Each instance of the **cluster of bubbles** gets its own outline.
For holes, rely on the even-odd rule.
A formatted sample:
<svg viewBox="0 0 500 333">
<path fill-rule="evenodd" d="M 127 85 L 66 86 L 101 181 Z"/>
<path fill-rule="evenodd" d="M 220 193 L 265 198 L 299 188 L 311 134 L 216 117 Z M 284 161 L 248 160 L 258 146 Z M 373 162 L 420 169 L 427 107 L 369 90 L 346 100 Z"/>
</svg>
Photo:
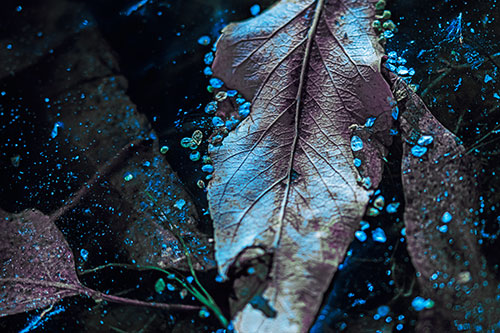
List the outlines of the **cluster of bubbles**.
<svg viewBox="0 0 500 333">
<path fill-rule="evenodd" d="M 376 14 L 375 19 L 372 23 L 372 26 L 378 35 L 378 41 L 381 45 L 385 45 L 386 41 L 394 36 L 397 29 L 395 23 L 391 19 L 391 13 L 389 10 L 385 10 L 386 4 L 386 0 L 379 0 L 375 5 Z"/>
</svg>

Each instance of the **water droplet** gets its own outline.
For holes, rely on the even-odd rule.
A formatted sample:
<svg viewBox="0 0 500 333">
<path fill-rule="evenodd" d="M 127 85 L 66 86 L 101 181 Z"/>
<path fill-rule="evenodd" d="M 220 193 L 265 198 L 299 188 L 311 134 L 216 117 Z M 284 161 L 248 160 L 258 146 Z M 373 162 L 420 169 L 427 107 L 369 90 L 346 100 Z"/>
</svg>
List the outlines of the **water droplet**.
<svg viewBox="0 0 500 333">
<path fill-rule="evenodd" d="M 365 230 L 369 228 L 370 228 L 370 224 L 369 223 L 365 221 L 362 221 L 360 222 L 361 230 Z"/>
<path fill-rule="evenodd" d="M 413 147 L 412 147 L 411 151 L 412 155 L 416 157 L 420 157 L 424 155 L 427 151 L 427 149 L 428 148 L 417 145 Z"/>
<path fill-rule="evenodd" d="M 180 143 L 183 148 L 188 148 L 190 147 L 193 140 L 191 139 L 193 138 L 185 137 L 181 139 Z"/>
<path fill-rule="evenodd" d="M 376 228 L 372 233 L 372 237 L 375 242 L 385 243 L 387 239 L 387 238 L 384 231 L 380 228 Z"/>
<path fill-rule="evenodd" d="M 361 166 L 362 162 L 359 158 L 355 158 L 353 161 L 355 166 L 359 168 Z"/>
<path fill-rule="evenodd" d="M 393 119 L 397 120 L 399 115 L 399 109 L 396 105 L 392 110 L 392 115 Z"/>
<path fill-rule="evenodd" d="M 217 78 L 211 78 L 209 82 L 212 87 L 217 88 L 217 89 L 222 87 L 224 83 L 223 82 L 223 81 Z"/>
<path fill-rule="evenodd" d="M 83 261 L 87 261 L 88 259 L 89 252 L 85 249 L 81 249 L 80 252 L 80 256 L 82 257 Z"/>
<path fill-rule="evenodd" d="M 59 121 L 55 123 L 53 129 L 51 133 L 51 138 L 54 139 L 58 134 L 58 129 L 60 128 L 64 128 L 64 124 L 61 122 Z"/>
<path fill-rule="evenodd" d="M 366 121 L 364 126 L 369 128 L 372 127 L 376 119 L 375 117 L 369 117 Z"/>
<path fill-rule="evenodd" d="M 430 145 L 433 141 L 433 137 L 429 135 L 423 135 L 418 139 L 417 144 L 421 146 L 426 146 Z"/>
<path fill-rule="evenodd" d="M 210 312 L 206 309 L 204 308 L 199 311 L 199 317 L 202 318 L 208 318 L 210 316 Z"/>
<path fill-rule="evenodd" d="M 186 280 L 188 283 L 192 283 L 194 280 L 194 278 L 192 276 L 188 276 L 187 278 L 186 276 Z"/>
<path fill-rule="evenodd" d="M 210 67 L 208 67 L 208 66 L 204 68 L 203 72 L 206 76 L 210 76 L 214 73 L 213 72 Z"/>
<path fill-rule="evenodd" d="M 390 214 L 396 213 L 400 205 L 400 203 L 398 202 L 394 202 L 389 204 L 388 204 L 386 208 L 386 211 Z"/>
<path fill-rule="evenodd" d="M 355 237 L 361 242 L 362 242 L 366 241 L 367 237 L 366 233 L 363 231 L 356 231 L 355 233 Z"/>
<path fill-rule="evenodd" d="M 132 173 L 128 172 L 126 173 L 125 173 L 124 177 L 124 181 L 129 182 L 127 181 L 131 181 L 134 177 Z"/>
<path fill-rule="evenodd" d="M 174 205 L 174 207 L 175 207 L 180 210 L 185 206 L 186 202 L 184 199 L 179 199 L 179 201 L 178 199 Z"/>
<path fill-rule="evenodd" d="M 229 97 L 233 97 L 237 95 L 237 91 L 235 90 L 228 90 L 227 92 L 227 96 Z"/>
<path fill-rule="evenodd" d="M 169 283 L 167 285 L 167 289 L 170 291 L 175 291 L 175 286 Z"/>
<path fill-rule="evenodd" d="M 217 127 L 221 127 L 225 125 L 224 121 L 219 117 L 215 116 L 217 117 L 213 117 L 212 121 L 213 125 Z"/>
<path fill-rule="evenodd" d="M 443 225 L 439 227 L 438 230 L 443 233 L 447 232 L 448 231 L 448 227 L 447 225 Z"/>
<path fill-rule="evenodd" d="M 207 65 L 211 65 L 214 59 L 214 55 L 213 52 L 209 52 L 204 55 L 204 63 Z"/>
<path fill-rule="evenodd" d="M 255 16 L 259 14 L 261 9 L 260 6 L 261 5 L 255 4 L 250 7 L 250 13 L 254 16 Z"/>
<path fill-rule="evenodd" d="M 201 171 L 208 173 L 212 173 L 214 171 L 214 167 L 210 164 L 207 164 L 203 165 L 201 169 L 203 170 Z"/>
<path fill-rule="evenodd" d="M 169 151 L 169 147 L 165 145 L 160 148 L 160 152 L 161 154 L 165 154 Z"/>
<path fill-rule="evenodd" d="M 155 286 L 155 291 L 160 294 L 164 291 L 166 286 L 165 281 L 161 278 L 160 278 L 156 281 Z"/>
<path fill-rule="evenodd" d="M 441 221 L 444 223 L 449 223 L 452 219 L 452 214 L 448 213 L 450 212 L 445 212 L 442 216 Z"/>
<path fill-rule="evenodd" d="M 224 101 L 227 97 L 227 92 L 223 91 L 219 91 L 215 96 L 215 100 L 219 102 L 220 102 Z"/>
<path fill-rule="evenodd" d="M 408 70 L 405 66 L 399 66 L 396 71 L 398 75 L 403 75 L 401 76 L 408 75 L 409 71 Z"/>
<path fill-rule="evenodd" d="M 384 197 L 380 195 L 374 201 L 374 207 L 375 207 L 380 210 L 382 210 L 385 205 L 385 202 Z"/>
<path fill-rule="evenodd" d="M 205 108 L 205 113 L 210 114 L 214 114 L 217 110 L 217 103 L 214 101 L 212 101 L 208 103 Z"/>
<path fill-rule="evenodd" d="M 192 140 L 197 144 L 195 145 L 200 145 L 202 141 L 203 137 L 203 132 L 202 134 L 201 130 L 195 130 L 192 135 Z"/>
<path fill-rule="evenodd" d="M 367 209 L 366 215 L 372 217 L 378 216 L 380 213 L 381 212 L 377 209 L 373 207 L 371 207 Z"/>
<path fill-rule="evenodd" d="M 382 317 L 386 316 L 390 311 L 390 310 L 389 306 L 385 305 L 381 305 L 383 306 L 379 306 L 377 310 L 377 313 Z"/>
<path fill-rule="evenodd" d="M 211 40 L 210 37 L 205 35 L 206 36 L 201 36 L 198 40 L 197 42 L 201 45 L 205 45 L 203 46 L 209 45 Z"/>
<path fill-rule="evenodd" d="M 189 156 L 190 160 L 195 161 L 195 162 L 199 160 L 200 160 L 201 155 L 198 151 L 195 151 L 191 152 Z"/>
<path fill-rule="evenodd" d="M 486 74 L 484 78 L 484 83 L 487 83 L 493 80 L 493 79 L 490 75 Z"/>
<path fill-rule="evenodd" d="M 355 135 L 351 138 L 351 149 L 354 151 L 358 151 L 362 149 L 363 149 L 363 142 L 360 137 L 359 137 Z"/>
</svg>

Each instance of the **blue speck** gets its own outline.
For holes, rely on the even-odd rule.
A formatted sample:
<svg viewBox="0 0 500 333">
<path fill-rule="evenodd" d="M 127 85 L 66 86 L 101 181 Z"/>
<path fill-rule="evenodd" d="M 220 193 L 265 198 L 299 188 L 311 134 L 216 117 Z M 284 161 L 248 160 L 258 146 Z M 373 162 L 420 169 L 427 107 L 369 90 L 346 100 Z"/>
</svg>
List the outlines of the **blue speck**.
<svg viewBox="0 0 500 333">
<path fill-rule="evenodd" d="M 191 276 L 188 276 L 186 279 L 186 280 L 188 283 L 192 283 L 194 280 L 195 279 Z"/>
<path fill-rule="evenodd" d="M 20 5 L 16 7 L 16 11 L 19 12 L 23 11 L 22 10 L 22 5 L 21 7 Z"/>
<path fill-rule="evenodd" d="M 204 164 L 206 165 L 203 165 L 201 169 L 202 169 L 202 171 L 207 173 L 211 173 L 215 170 L 214 169 L 213 165 L 209 164 Z"/>
<path fill-rule="evenodd" d="M 214 59 L 214 55 L 213 52 L 209 52 L 205 54 L 204 59 L 204 63 L 207 65 L 211 65 Z"/>
<path fill-rule="evenodd" d="M 487 83 L 493 80 L 493 79 L 490 75 L 486 74 L 484 78 L 484 83 Z"/>
<path fill-rule="evenodd" d="M 229 97 L 233 97 L 237 95 L 237 90 L 228 90 L 227 92 L 227 96 Z"/>
<path fill-rule="evenodd" d="M 393 119 L 397 120 L 399 115 L 399 109 L 397 106 L 393 108 L 392 111 L 392 115 Z"/>
<path fill-rule="evenodd" d="M 390 214 L 396 213 L 400 205 L 400 203 L 398 202 L 392 202 L 394 203 L 389 203 L 386 208 L 386 211 Z"/>
<path fill-rule="evenodd" d="M 170 291 L 174 291 L 175 289 L 175 288 L 172 284 L 168 283 L 167 285 L 167 289 Z"/>
<path fill-rule="evenodd" d="M 203 72 L 206 76 L 210 76 L 214 73 L 213 72 L 209 66 L 208 66 L 204 68 Z"/>
<path fill-rule="evenodd" d="M 363 231 L 356 231 L 355 233 L 355 237 L 361 242 L 362 242 L 366 241 L 367 237 L 366 233 Z"/>
<path fill-rule="evenodd" d="M 215 88 L 221 88 L 223 85 L 224 84 L 223 81 L 217 78 L 211 78 L 209 82 L 211 86 L 213 86 Z"/>
<path fill-rule="evenodd" d="M 64 128 L 64 124 L 61 122 L 59 121 L 55 123 L 53 129 L 51 133 L 51 138 L 54 139 L 58 134 L 58 129 L 60 128 Z"/>
<path fill-rule="evenodd" d="M 452 219 L 452 214 L 448 213 L 450 212 L 445 212 L 442 216 L 441 221 L 444 223 L 449 223 Z"/>
<path fill-rule="evenodd" d="M 261 5 L 255 4 L 253 5 L 252 5 L 250 9 L 250 13 L 254 16 L 258 15 L 259 14 L 261 9 L 260 6 Z"/>
<path fill-rule="evenodd" d="M 383 306 L 379 306 L 377 310 L 377 313 L 382 317 L 386 316 L 389 312 L 390 310 L 389 306 L 385 305 L 381 305 Z"/>
<path fill-rule="evenodd" d="M 206 45 L 210 44 L 211 39 L 210 38 L 209 36 L 202 36 L 197 40 L 198 44 L 206 46 Z"/>
<path fill-rule="evenodd" d="M 438 230 L 443 233 L 446 233 L 448 231 L 448 227 L 447 225 L 443 225 L 439 227 Z"/>
<path fill-rule="evenodd" d="M 432 306 L 433 301 L 429 299 L 425 299 L 422 297 L 418 296 L 413 299 L 412 304 L 413 308 L 417 311 L 421 311 L 424 309 Z"/>
<path fill-rule="evenodd" d="M 433 137 L 429 135 L 423 135 L 418 139 L 417 144 L 421 146 L 426 146 L 430 145 L 433 141 Z"/>
<path fill-rule="evenodd" d="M 408 69 L 404 66 L 399 66 L 396 71 L 397 74 L 400 75 L 405 76 L 403 75 L 408 75 L 409 73 Z"/>
<path fill-rule="evenodd" d="M 354 151 L 358 151 L 362 149 L 363 149 L 363 141 L 358 136 L 354 135 L 351 139 L 351 149 Z"/>
<path fill-rule="evenodd" d="M 224 122 L 221 118 L 216 116 L 217 117 L 213 117 L 212 122 L 214 126 L 218 127 L 222 127 L 224 126 Z"/>
<path fill-rule="evenodd" d="M 5 96 L 6 94 L 5 90 L 4 92 L 3 90 L 0 94 L 1 96 Z"/>
<path fill-rule="evenodd" d="M 85 249 L 81 249 L 80 254 L 80 255 L 83 260 L 83 261 L 87 261 L 88 259 L 89 252 Z"/>
<path fill-rule="evenodd" d="M 393 37 L 394 37 L 394 32 L 390 30 L 385 30 L 383 34 L 385 38 L 389 39 Z"/>
<path fill-rule="evenodd" d="M 217 108 L 217 103 L 214 101 L 212 101 L 207 104 L 205 108 L 205 113 L 210 114 L 214 114 L 216 112 Z"/>
<path fill-rule="evenodd" d="M 400 331 L 403 329 L 403 324 L 398 324 L 396 327 L 397 330 Z"/>
<path fill-rule="evenodd" d="M 375 117 L 369 117 L 366 121 L 364 126 L 369 128 L 373 126 L 376 119 Z"/>
<path fill-rule="evenodd" d="M 395 129 L 390 129 L 390 135 L 393 136 L 397 135 L 398 133 L 399 132 Z"/>
<path fill-rule="evenodd" d="M 500 96 L 496 91 L 493 95 L 494 98 L 499 99 L 500 99 Z"/>
<path fill-rule="evenodd" d="M 370 228 L 370 224 L 369 223 L 365 221 L 362 221 L 360 222 L 361 230 L 365 230 L 369 228 Z"/>
<path fill-rule="evenodd" d="M 420 157 L 424 155 L 427 151 L 427 149 L 428 148 L 424 147 L 418 145 L 415 145 L 411 150 L 412 155 L 416 157 Z"/>
<path fill-rule="evenodd" d="M 250 102 L 246 102 L 239 106 L 238 110 L 239 114 L 242 118 L 246 118 L 249 114 L 250 113 L 250 109 L 251 103 Z"/>
<path fill-rule="evenodd" d="M 12 44 L 7 44 L 6 48 L 9 50 L 13 49 L 12 48 Z"/>
<path fill-rule="evenodd" d="M 388 53 L 388 58 L 391 59 L 395 59 L 393 60 L 397 59 L 397 53 L 396 51 L 392 51 Z"/>
<path fill-rule="evenodd" d="M 380 228 L 375 228 L 377 229 L 373 230 L 372 235 L 373 240 L 377 242 L 384 243 L 386 242 L 387 238 L 384 231 Z"/>
<path fill-rule="evenodd" d="M 362 162 L 359 158 L 355 158 L 354 161 L 353 160 L 355 166 L 359 168 L 361 166 Z"/>
</svg>

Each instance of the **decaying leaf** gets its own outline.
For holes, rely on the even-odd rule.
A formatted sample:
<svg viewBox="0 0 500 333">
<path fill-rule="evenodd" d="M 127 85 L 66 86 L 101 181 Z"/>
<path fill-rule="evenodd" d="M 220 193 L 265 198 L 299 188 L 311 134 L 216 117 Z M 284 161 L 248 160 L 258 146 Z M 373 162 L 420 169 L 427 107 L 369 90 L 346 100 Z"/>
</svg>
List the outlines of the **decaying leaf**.
<svg viewBox="0 0 500 333">
<path fill-rule="evenodd" d="M 196 306 L 147 302 L 110 295 L 88 288 L 81 284 L 76 274 L 73 254 L 66 240 L 54 223 L 55 219 L 60 216 L 59 211 L 48 217 L 38 210 L 26 210 L 18 214 L 10 214 L 0 209 L 0 271 L 0 317 L 46 307 L 56 303 L 65 297 L 84 295 L 96 299 L 131 305 L 155 307 L 172 310 L 195 310 L 200 308 Z"/>
<path fill-rule="evenodd" d="M 475 160 L 465 152 L 465 148 L 453 134 L 437 121 L 417 95 L 401 80 L 391 73 L 386 73 L 401 111 L 401 134 L 403 141 L 402 179 L 406 204 L 404 216 L 409 253 L 418 275 L 419 284 L 424 297 L 432 299 L 435 303 L 434 308 L 422 310 L 417 328 L 419 332 L 438 331 L 453 331 L 462 328 L 481 326 L 483 330 L 495 328 L 500 318 L 500 309 L 497 297 L 497 283 L 486 265 L 486 261 L 479 249 L 475 217 L 478 206 L 477 179 L 474 178 Z"/>
<path fill-rule="evenodd" d="M 392 124 L 390 90 L 379 71 L 380 51 L 370 24 L 374 13 L 374 1 L 345 0 L 341 1 L 298 1 L 284 0 L 256 18 L 226 27 L 217 44 L 217 52 L 213 67 L 214 76 L 222 79 L 229 88 L 238 90 L 252 104 L 250 116 L 225 138 L 222 144 L 211 151 L 215 172 L 208 190 L 210 209 L 215 225 L 216 257 L 221 275 L 226 276 L 230 267 L 243 258 L 248 260 L 261 255 L 272 255 L 268 286 L 260 297 L 268 312 L 248 304 L 236 317 L 235 326 L 243 332 L 307 331 L 315 316 L 325 291 L 344 256 L 366 207 L 372 188 L 380 183 L 385 146 L 390 143 L 389 130 Z M 354 167 L 354 157 L 363 161 L 359 168 Z M 375 120 L 373 126 L 363 126 L 372 116 Z"/>
<path fill-rule="evenodd" d="M 90 295 L 95 293 L 79 283 L 75 270 L 73 255 L 66 241 L 61 233 L 53 223 L 49 217 L 36 210 L 27 210 L 17 214 L 11 215 L 0 210 L 0 263 L 0 316 L 10 315 L 48 306 L 57 302 L 66 297 L 73 296 L 83 293 Z"/>
</svg>

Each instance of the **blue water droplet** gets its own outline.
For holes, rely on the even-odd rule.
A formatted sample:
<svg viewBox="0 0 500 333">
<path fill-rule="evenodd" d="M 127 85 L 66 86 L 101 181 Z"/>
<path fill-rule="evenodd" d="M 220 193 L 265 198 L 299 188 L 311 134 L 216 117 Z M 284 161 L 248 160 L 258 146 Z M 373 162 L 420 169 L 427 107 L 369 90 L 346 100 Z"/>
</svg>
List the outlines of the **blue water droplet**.
<svg viewBox="0 0 500 333">
<path fill-rule="evenodd" d="M 375 117 L 369 117 L 366 121 L 364 126 L 369 128 L 373 126 L 376 119 Z"/>
<path fill-rule="evenodd" d="M 369 223 L 365 221 L 362 221 L 360 222 L 361 230 L 365 230 L 369 228 L 370 228 L 370 224 Z"/>
<path fill-rule="evenodd" d="M 210 114 L 212 114 L 216 112 L 217 108 L 217 103 L 214 101 L 212 101 L 208 103 L 205 108 L 205 113 Z"/>
<path fill-rule="evenodd" d="M 259 14 L 261 9 L 260 6 L 261 5 L 255 4 L 250 7 L 250 13 L 254 16 L 255 16 Z"/>
<path fill-rule="evenodd" d="M 377 242 L 384 243 L 386 242 L 387 238 L 384 231 L 380 228 L 375 228 L 377 229 L 373 230 L 372 235 L 373 240 Z"/>
<path fill-rule="evenodd" d="M 389 312 L 390 310 L 389 306 L 385 305 L 381 305 L 383 306 L 379 306 L 377 310 L 377 313 L 382 317 L 386 316 Z"/>
<path fill-rule="evenodd" d="M 227 92 L 227 96 L 229 97 L 233 97 L 237 95 L 238 91 L 237 93 L 237 90 L 228 90 Z"/>
<path fill-rule="evenodd" d="M 363 149 L 363 141 L 358 136 L 354 135 L 351 139 L 351 149 L 354 151 L 358 151 L 362 149 Z"/>
<path fill-rule="evenodd" d="M 398 202 L 392 202 L 394 203 L 389 203 L 386 208 L 386 211 L 390 214 L 396 213 L 400 205 L 400 203 Z"/>
<path fill-rule="evenodd" d="M 214 55 L 213 52 L 209 52 L 204 55 L 204 63 L 207 65 L 211 65 L 214 59 Z"/>
<path fill-rule="evenodd" d="M 445 212 L 442 216 L 441 221 L 444 223 L 449 223 L 452 219 L 452 214 L 448 212 Z"/>
<path fill-rule="evenodd" d="M 487 83 L 493 80 L 493 79 L 490 75 L 486 74 L 484 78 L 484 83 Z"/>
<path fill-rule="evenodd" d="M 444 233 L 448 231 L 448 226 L 446 225 L 442 225 L 444 226 L 441 226 L 437 229 L 441 232 Z"/>
<path fill-rule="evenodd" d="M 396 71 L 397 74 L 400 75 L 408 75 L 409 71 L 408 70 L 405 66 L 399 66 Z"/>
<path fill-rule="evenodd" d="M 362 242 L 366 241 L 367 237 L 366 233 L 363 231 L 356 231 L 355 233 L 355 237 L 361 242 Z"/>
<path fill-rule="evenodd" d="M 208 67 L 208 66 L 204 68 L 203 72 L 206 76 L 210 76 L 214 73 L 213 72 L 210 67 Z"/>
<path fill-rule="evenodd" d="M 359 168 L 361 166 L 362 162 L 359 158 L 355 158 L 354 161 L 353 160 L 355 166 Z"/>
<path fill-rule="evenodd" d="M 223 81 L 217 78 L 211 78 L 209 82 L 212 87 L 217 88 L 217 89 L 222 87 L 224 83 L 223 82 Z"/>
<path fill-rule="evenodd" d="M 416 157 L 420 157 L 424 155 L 427 151 L 427 149 L 428 148 L 417 145 L 413 147 L 412 147 L 411 151 L 412 155 Z"/>
<path fill-rule="evenodd" d="M 223 127 L 225 123 L 224 122 L 221 118 L 216 116 L 217 117 L 213 117 L 212 122 L 214 126 L 219 127 Z"/>
<path fill-rule="evenodd" d="M 433 137 L 429 135 L 423 135 L 418 139 L 417 144 L 421 146 L 425 146 L 430 145 L 433 141 Z"/>
<path fill-rule="evenodd" d="M 396 105 L 392 110 L 392 115 L 393 119 L 397 120 L 399 115 L 399 109 Z"/>
<path fill-rule="evenodd" d="M 206 46 L 206 45 L 210 44 L 211 39 L 209 38 L 211 37 L 204 35 L 206 36 L 202 36 L 197 40 L 198 44 Z"/>
<path fill-rule="evenodd" d="M 201 169 L 203 170 L 201 171 L 208 173 L 212 173 L 214 171 L 214 167 L 210 164 L 207 164 L 203 165 Z"/>
<path fill-rule="evenodd" d="M 80 252 L 80 256 L 82 257 L 83 261 L 87 261 L 88 259 L 89 252 L 85 249 L 81 249 Z"/>
</svg>

